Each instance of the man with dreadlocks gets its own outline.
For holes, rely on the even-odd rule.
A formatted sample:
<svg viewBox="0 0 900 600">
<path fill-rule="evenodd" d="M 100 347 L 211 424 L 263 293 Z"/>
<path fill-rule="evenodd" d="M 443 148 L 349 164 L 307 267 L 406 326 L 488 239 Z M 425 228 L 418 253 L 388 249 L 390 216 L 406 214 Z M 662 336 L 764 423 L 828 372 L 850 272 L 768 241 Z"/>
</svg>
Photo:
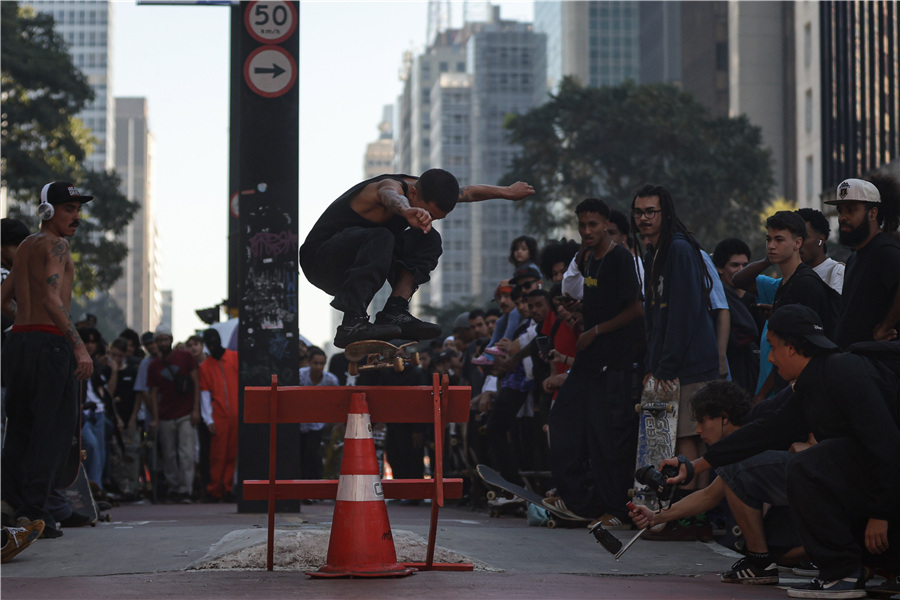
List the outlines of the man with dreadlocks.
<svg viewBox="0 0 900 600">
<path fill-rule="evenodd" d="M 644 383 L 652 375 L 660 389 L 672 390 L 678 381 L 681 390 L 678 419 L 676 451 L 691 460 L 701 455 L 702 447 L 690 406 L 691 396 L 708 382 L 719 377 L 719 357 L 715 330 L 709 302 L 712 282 L 698 243 L 677 216 L 672 196 L 665 187 L 645 183 L 636 193 L 632 201 L 632 213 L 638 234 L 647 246 L 645 259 L 644 310 L 647 341 Z"/>
</svg>

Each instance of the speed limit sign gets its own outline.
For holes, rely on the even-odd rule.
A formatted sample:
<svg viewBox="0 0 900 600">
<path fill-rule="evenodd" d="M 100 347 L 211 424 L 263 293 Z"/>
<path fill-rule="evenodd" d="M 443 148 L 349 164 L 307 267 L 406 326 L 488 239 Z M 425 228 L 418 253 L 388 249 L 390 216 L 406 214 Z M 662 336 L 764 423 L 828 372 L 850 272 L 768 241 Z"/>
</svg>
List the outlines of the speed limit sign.
<svg viewBox="0 0 900 600">
<path fill-rule="evenodd" d="M 278 44 L 289 38 L 296 28 L 299 20 L 294 3 L 286 1 L 255 1 L 249 3 L 245 11 L 244 20 L 246 29 L 254 39 L 265 44 Z"/>
</svg>

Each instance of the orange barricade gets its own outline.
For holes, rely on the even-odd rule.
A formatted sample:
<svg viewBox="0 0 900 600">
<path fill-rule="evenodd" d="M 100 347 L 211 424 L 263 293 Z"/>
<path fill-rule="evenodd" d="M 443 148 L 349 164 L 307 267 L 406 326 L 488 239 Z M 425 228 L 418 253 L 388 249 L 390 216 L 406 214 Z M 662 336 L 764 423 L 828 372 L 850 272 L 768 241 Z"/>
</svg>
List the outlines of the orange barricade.
<svg viewBox="0 0 900 600">
<path fill-rule="evenodd" d="M 434 423 L 435 460 L 433 479 L 382 480 L 384 498 L 428 499 L 432 501 L 429 534 L 425 561 L 421 563 L 405 563 L 405 566 L 423 570 L 473 570 L 473 565 L 466 563 L 437 563 L 433 560 L 439 508 L 444 506 L 445 498 L 461 498 L 463 483 L 461 479 L 443 479 L 443 445 L 445 426 L 451 422 L 467 422 L 469 417 L 470 387 L 449 387 L 447 376 L 435 374 L 432 386 L 406 387 L 395 386 L 379 387 L 277 387 L 277 377 L 273 374 L 271 387 L 246 387 L 244 394 L 244 422 L 270 424 L 269 453 L 269 480 L 243 480 L 243 497 L 247 500 L 266 500 L 268 505 L 267 570 L 273 570 L 275 501 L 281 499 L 336 499 L 338 480 L 275 480 L 277 425 L 283 423 L 333 423 L 346 421 L 353 394 L 364 394 L 372 422 L 395 423 Z"/>
</svg>

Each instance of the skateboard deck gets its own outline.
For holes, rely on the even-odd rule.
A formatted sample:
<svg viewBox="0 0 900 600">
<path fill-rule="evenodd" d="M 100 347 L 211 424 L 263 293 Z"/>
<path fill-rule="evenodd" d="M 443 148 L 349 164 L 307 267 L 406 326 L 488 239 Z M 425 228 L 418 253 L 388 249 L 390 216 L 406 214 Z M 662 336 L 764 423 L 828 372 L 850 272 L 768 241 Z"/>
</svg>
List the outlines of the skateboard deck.
<svg viewBox="0 0 900 600">
<path fill-rule="evenodd" d="M 79 465 L 76 479 L 71 485 L 60 491 L 72 507 L 73 511 L 91 518 L 91 526 L 95 526 L 100 517 L 99 509 L 95 500 L 83 465 Z"/>
<path fill-rule="evenodd" d="M 79 388 L 79 398 L 75 408 L 76 414 L 75 425 L 70 444 L 69 450 L 65 462 L 57 475 L 54 488 L 63 489 L 74 485 L 78 477 L 81 464 L 85 457 L 85 453 L 81 447 L 81 428 L 80 426 L 82 405 L 86 391 L 84 382 L 78 382 Z"/>
<path fill-rule="evenodd" d="M 344 350 L 345 356 L 349 362 L 348 371 L 351 376 L 356 376 L 360 370 L 392 367 L 396 372 L 403 372 L 405 364 L 419 365 L 418 341 L 411 341 L 398 346 L 385 341 L 377 340 L 362 340 L 348 344 Z M 357 364 L 364 359 L 366 363 L 362 365 Z"/>
<path fill-rule="evenodd" d="M 488 466 L 480 463 L 476 468 L 479 475 L 487 485 L 500 489 L 536 506 L 546 509 L 552 515 L 546 526 L 550 528 L 554 528 L 562 522 L 575 523 L 581 523 L 588 522 L 588 519 L 575 519 L 543 504 L 543 497 L 535 492 L 507 481 L 495 470 Z M 487 499 L 492 500 L 490 491 Z M 496 492 L 493 497 L 496 498 Z"/>
<path fill-rule="evenodd" d="M 680 384 L 676 383 L 675 389 L 669 392 L 655 389 L 656 381 L 651 375 L 644 387 L 640 401 L 634 408 L 640 415 L 638 442 L 636 457 L 636 470 L 648 464 L 658 469 L 660 462 L 674 455 L 677 436 L 678 408 L 680 393 Z M 659 500 L 654 492 L 636 480 L 633 495 L 634 503 L 644 505 L 655 511 L 660 509 Z"/>
</svg>

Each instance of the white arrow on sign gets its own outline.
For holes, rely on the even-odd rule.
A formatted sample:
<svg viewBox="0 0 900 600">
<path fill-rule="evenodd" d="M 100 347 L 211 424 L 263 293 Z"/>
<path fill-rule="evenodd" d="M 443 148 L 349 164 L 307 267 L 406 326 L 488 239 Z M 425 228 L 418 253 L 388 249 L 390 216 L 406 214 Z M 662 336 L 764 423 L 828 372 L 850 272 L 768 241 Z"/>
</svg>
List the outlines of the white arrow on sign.
<svg viewBox="0 0 900 600">
<path fill-rule="evenodd" d="M 294 59 L 287 51 L 280 47 L 271 45 L 267 45 L 257 49 L 250 54 L 245 62 L 244 69 L 244 79 L 248 86 L 256 93 L 264 97 L 273 98 L 284 94 L 293 86 L 297 78 L 297 68 Z"/>
</svg>

